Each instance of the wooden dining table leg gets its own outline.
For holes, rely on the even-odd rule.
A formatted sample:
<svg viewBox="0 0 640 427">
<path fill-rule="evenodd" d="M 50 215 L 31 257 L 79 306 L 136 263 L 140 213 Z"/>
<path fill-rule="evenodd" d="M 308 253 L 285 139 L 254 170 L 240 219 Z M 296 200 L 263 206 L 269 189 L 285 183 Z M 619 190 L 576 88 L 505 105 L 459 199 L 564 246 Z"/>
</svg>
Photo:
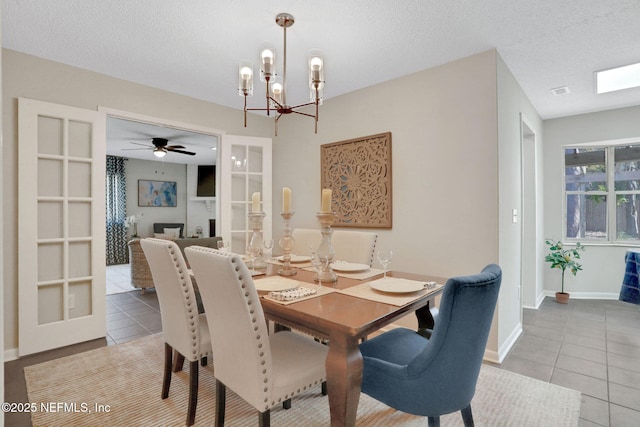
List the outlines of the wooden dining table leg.
<svg viewBox="0 0 640 427">
<path fill-rule="evenodd" d="M 417 333 L 422 336 L 428 339 L 430 338 L 435 324 L 435 322 L 430 310 L 430 306 L 429 301 L 426 305 L 414 311 L 418 321 L 418 328 Z"/>
<path fill-rule="evenodd" d="M 327 384 L 331 419 L 331 426 L 355 426 L 358 403 L 360 396 L 362 378 L 363 362 L 362 355 L 359 349 L 358 340 L 352 337 L 342 336 L 331 336 L 329 342 L 329 349 L 326 361 Z"/>
</svg>

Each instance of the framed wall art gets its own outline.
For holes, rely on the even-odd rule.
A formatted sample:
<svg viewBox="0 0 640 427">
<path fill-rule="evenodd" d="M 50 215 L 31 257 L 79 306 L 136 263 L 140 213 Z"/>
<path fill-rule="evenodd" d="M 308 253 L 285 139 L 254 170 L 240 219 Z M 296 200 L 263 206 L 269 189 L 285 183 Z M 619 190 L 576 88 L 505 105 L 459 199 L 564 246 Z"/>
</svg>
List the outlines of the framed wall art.
<svg viewBox="0 0 640 427">
<path fill-rule="evenodd" d="M 391 131 L 380 134 L 362 137 L 344 141 L 321 145 L 321 180 L 322 188 L 328 188 L 332 190 L 332 208 L 336 213 L 336 220 L 333 225 L 337 227 L 384 228 L 392 228 L 392 177 L 391 170 L 392 164 Z"/>
<path fill-rule="evenodd" d="M 138 206 L 145 207 L 177 207 L 177 186 L 176 182 L 166 181 L 138 180 Z"/>
</svg>

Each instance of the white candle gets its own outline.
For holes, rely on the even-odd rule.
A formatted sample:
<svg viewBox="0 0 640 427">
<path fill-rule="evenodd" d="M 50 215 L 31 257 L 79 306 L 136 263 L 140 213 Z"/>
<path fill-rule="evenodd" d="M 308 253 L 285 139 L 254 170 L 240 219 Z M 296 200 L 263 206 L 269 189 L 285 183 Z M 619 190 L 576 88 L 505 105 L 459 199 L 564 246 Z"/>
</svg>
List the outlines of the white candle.
<svg viewBox="0 0 640 427">
<path fill-rule="evenodd" d="M 260 212 L 260 193 L 258 192 L 254 192 L 252 196 L 252 211 L 253 213 L 257 213 Z"/>
<path fill-rule="evenodd" d="M 333 211 L 331 211 L 331 206 L 332 190 L 330 189 L 324 189 L 323 188 L 322 193 L 321 212 L 325 213 L 329 213 Z"/>
<path fill-rule="evenodd" d="M 292 197 L 291 189 L 287 187 L 283 187 L 282 192 L 283 190 L 283 200 L 282 211 L 285 212 L 291 212 L 291 195 Z"/>
</svg>

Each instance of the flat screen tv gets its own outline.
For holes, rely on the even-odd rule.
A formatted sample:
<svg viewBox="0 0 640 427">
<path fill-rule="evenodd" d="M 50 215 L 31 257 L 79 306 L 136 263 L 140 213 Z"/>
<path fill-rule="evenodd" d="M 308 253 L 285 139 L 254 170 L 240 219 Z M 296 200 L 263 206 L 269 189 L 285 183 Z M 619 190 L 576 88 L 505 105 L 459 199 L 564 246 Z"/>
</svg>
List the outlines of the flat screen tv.
<svg viewBox="0 0 640 427">
<path fill-rule="evenodd" d="M 215 197 L 216 185 L 216 165 L 198 165 L 197 184 L 197 190 L 196 195 L 199 197 Z"/>
</svg>

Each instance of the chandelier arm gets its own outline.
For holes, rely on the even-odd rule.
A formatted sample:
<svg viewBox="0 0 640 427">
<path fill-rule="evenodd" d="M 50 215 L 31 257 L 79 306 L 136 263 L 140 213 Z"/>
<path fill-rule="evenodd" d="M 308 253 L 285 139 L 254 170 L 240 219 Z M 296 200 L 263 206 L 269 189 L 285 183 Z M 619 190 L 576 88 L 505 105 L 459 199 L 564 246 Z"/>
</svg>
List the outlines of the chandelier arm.
<svg viewBox="0 0 640 427">
<path fill-rule="evenodd" d="M 289 107 L 289 108 L 294 109 L 303 107 L 316 104 L 314 103 L 316 102 L 310 102 L 306 103 L 294 106 Z"/>
<path fill-rule="evenodd" d="M 278 102 L 275 98 L 271 97 L 268 98 L 271 100 L 277 105 L 278 109 L 284 108 L 284 105 Z M 293 108 L 295 108 L 294 106 Z"/>
<path fill-rule="evenodd" d="M 267 116 L 271 115 L 270 114 L 270 105 L 269 101 L 270 97 L 269 82 L 270 78 L 268 77 L 266 77 L 266 102 L 267 106 L 266 110 L 267 112 Z"/>
<path fill-rule="evenodd" d="M 277 130 L 278 132 L 278 122 L 282 114 L 280 113 L 275 117 L 274 124 L 274 131 L 276 137 L 278 135 Z"/>
<path fill-rule="evenodd" d="M 245 91 L 244 98 L 244 126 L 246 129 L 247 125 L 247 94 Z"/>
<path fill-rule="evenodd" d="M 315 119 L 316 117 L 315 115 L 301 112 L 297 111 L 291 111 L 291 113 L 293 113 L 306 116 L 311 117 Z"/>
</svg>

